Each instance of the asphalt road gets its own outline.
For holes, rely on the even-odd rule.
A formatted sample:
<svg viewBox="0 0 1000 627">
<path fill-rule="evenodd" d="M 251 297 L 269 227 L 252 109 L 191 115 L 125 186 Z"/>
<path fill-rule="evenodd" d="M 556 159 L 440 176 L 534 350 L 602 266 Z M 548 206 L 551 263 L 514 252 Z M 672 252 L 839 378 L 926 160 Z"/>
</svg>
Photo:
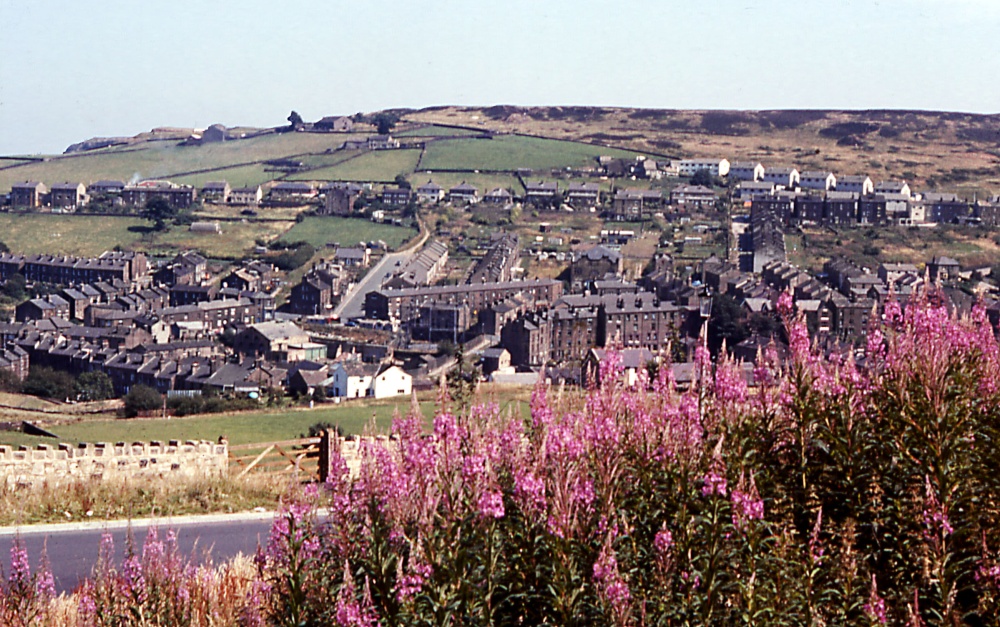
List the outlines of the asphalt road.
<svg viewBox="0 0 1000 627">
<path fill-rule="evenodd" d="M 421 233 L 418 238 L 399 251 L 387 254 L 357 283 L 345 294 L 340 303 L 334 310 L 333 314 L 343 321 L 363 317 L 365 296 L 368 292 L 380 289 L 383 281 L 391 276 L 398 268 L 406 263 L 416 252 L 420 250 L 429 238 L 430 232 L 426 229 L 418 216 Z"/>
<path fill-rule="evenodd" d="M 208 556 L 217 563 L 240 554 L 252 555 L 260 544 L 266 544 L 271 524 L 270 516 L 207 522 L 178 520 L 170 524 L 163 522 L 156 523 L 161 540 L 170 528 L 177 533 L 178 548 L 182 555 L 194 557 L 200 563 Z M 27 550 L 33 573 L 37 567 L 43 546 L 46 550 L 58 592 L 70 592 L 84 579 L 90 575 L 98 557 L 101 538 L 105 529 L 97 525 L 92 525 L 86 530 L 62 530 L 25 527 L 21 529 L 20 540 Z M 150 525 L 149 521 L 135 522 L 130 529 L 118 524 L 107 530 L 113 535 L 116 554 L 116 565 L 120 567 L 125 554 L 129 532 L 134 539 L 136 548 L 140 551 Z M 0 557 L 5 571 L 9 570 L 10 549 L 18 535 L 5 530 L 0 536 Z"/>
<path fill-rule="evenodd" d="M 340 320 L 345 321 L 355 318 L 363 317 L 365 297 L 368 292 L 380 289 L 383 281 L 389 277 L 415 253 L 411 251 L 386 254 L 374 267 L 367 272 L 363 279 L 354 285 L 334 310 L 334 315 L 339 316 Z"/>
</svg>

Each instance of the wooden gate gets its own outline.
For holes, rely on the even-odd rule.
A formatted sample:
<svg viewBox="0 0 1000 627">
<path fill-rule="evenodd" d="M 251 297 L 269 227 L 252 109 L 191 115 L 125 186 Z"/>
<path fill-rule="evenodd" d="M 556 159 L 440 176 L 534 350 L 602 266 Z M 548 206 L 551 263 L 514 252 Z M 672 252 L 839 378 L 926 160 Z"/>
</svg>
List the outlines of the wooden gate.
<svg viewBox="0 0 1000 627">
<path fill-rule="evenodd" d="M 328 433 L 324 432 L 321 436 L 308 438 L 271 442 L 244 444 L 229 446 L 230 474 L 240 478 L 252 473 L 266 473 L 276 475 L 291 475 L 304 482 L 326 481 L 331 439 Z"/>
</svg>

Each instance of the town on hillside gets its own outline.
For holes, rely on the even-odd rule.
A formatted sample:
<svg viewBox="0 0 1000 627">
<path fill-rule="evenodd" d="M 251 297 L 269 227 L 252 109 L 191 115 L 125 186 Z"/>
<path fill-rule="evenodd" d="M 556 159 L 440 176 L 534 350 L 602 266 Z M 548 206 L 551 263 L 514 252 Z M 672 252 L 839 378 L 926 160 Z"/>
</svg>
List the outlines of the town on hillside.
<svg viewBox="0 0 1000 627">
<path fill-rule="evenodd" d="M 530 385 L 546 380 L 586 386 L 595 383 L 608 350 L 618 350 L 631 374 L 669 364 L 679 385 L 691 381 L 695 348 L 701 343 L 742 360 L 751 386 L 753 363 L 766 353 L 787 355 L 786 339 L 775 307 L 780 294 L 789 293 L 821 350 L 864 360 L 866 330 L 890 300 L 900 303 L 934 288 L 960 313 L 981 302 L 994 325 L 1000 323 L 999 267 L 986 263 L 963 264 L 945 252 L 880 257 L 879 243 L 959 230 L 996 243 L 1000 199 L 912 189 L 904 180 L 874 180 L 862 172 L 801 171 L 793 164 L 770 164 L 731 157 L 678 159 L 597 154 L 587 166 L 565 169 L 512 168 L 506 185 L 477 186 L 478 173 L 419 171 L 383 183 L 352 180 L 285 180 L 235 187 L 221 178 L 196 186 L 163 180 L 25 181 L 12 184 L 3 209 L 15 214 L 133 215 L 157 221 L 156 227 L 222 239 L 235 224 L 250 228 L 291 207 L 302 218 L 410 229 L 398 246 L 378 240 L 272 243 L 261 241 L 239 259 L 216 259 L 192 247 L 168 256 L 119 247 L 91 257 L 5 251 L 0 257 L 0 276 L 11 317 L 0 324 L 4 380 L 24 381 L 36 367 L 70 374 L 103 373 L 117 397 L 142 384 L 173 400 L 207 392 L 261 400 L 280 394 L 314 402 L 397 396 L 433 387 L 449 372 L 496 383 Z M 394 137 L 387 127 L 377 134 L 348 136 L 337 149 L 379 155 L 423 145 L 423 139 Z M 289 130 L 335 134 L 356 131 L 351 117 L 333 116 Z M 183 140 L 188 144 L 233 141 L 218 124 Z M 837 250 L 823 240 L 862 242 L 857 255 L 803 256 Z"/>
</svg>

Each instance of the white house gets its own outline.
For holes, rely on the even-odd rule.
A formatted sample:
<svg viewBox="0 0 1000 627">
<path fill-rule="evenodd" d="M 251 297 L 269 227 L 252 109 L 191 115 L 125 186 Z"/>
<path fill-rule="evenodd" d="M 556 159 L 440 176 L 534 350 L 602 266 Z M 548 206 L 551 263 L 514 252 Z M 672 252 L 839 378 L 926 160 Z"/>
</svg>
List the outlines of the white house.
<svg viewBox="0 0 1000 627">
<path fill-rule="evenodd" d="M 837 187 L 837 180 L 835 176 L 832 172 L 824 171 L 809 171 L 800 173 L 799 182 L 799 186 L 804 189 L 808 189 L 828 191 Z"/>
<path fill-rule="evenodd" d="M 355 362 L 338 362 L 332 372 L 331 396 L 350 398 L 385 398 L 393 396 L 412 394 L 412 377 L 398 366 L 383 364 L 366 364 Z"/>
<path fill-rule="evenodd" d="M 689 177 L 702 170 L 706 170 L 714 176 L 727 176 L 730 170 L 730 162 L 726 159 L 688 159 L 679 161 L 678 168 L 679 176 Z"/>
<path fill-rule="evenodd" d="M 263 197 L 263 192 L 261 187 L 258 185 L 251 187 L 243 187 L 232 189 L 229 196 L 229 203 L 239 205 L 256 205 L 260 203 Z"/>
<path fill-rule="evenodd" d="M 730 180 L 743 181 L 758 181 L 763 179 L 765 174 L 765 167 L 759 162 L 734 162 L 730 167 L 728 176 Z"/>
<path fill-rule="evenodd" d="M 899 194 L 909 198 L 911 197 L 911 190 L 908 184 L 904 181 L 881 181 L 874 186 L 874 193 L 879 194 Z"/>
<path fill-rule="evenodd" d="M 766 169 L 763 180 L 769 182 L 786 189 L 790 189 L 799 184 L 800 178 L 799 172 L 796 168 L 782 167 L 770 168 Z"/>
<path fill-rule="evenodd" d="M 422 185 L 417 188 L 417 197 L 419 202 L 427 204 L 437 203 L 445 198 L 445 190 L 431 180 L 428 180 L 428 182 Z"/>
<path fill-rule="evenodd" d="M 872 181 L 869 176 L 861 175 L 847 175 L 839 178 L 836 183 L 836 190 L 839 191 L 853 192 L 863 196 L 874 192 L 874 186 Z"/>
</svg>

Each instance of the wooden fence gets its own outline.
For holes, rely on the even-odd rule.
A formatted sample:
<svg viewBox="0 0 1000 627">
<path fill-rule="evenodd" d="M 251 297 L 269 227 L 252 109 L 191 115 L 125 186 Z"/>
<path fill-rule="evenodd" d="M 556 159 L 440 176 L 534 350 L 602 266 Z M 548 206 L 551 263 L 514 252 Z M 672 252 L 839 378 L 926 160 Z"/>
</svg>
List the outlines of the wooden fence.
<svg viewBox="0 0 1000 627">
<path fill-rule="evenodd" d="M 329 473 L 330 448 L 337 439 L 328 432 L 323 432 L 322 436 L 290 440 L 229 446 L 230 474 L 238 478 L 243 477 L 251 473 L 265 473 L 275 475 L 291 475 L 304 482 L 318 481 L 325 482 Z"/>
</svg>

